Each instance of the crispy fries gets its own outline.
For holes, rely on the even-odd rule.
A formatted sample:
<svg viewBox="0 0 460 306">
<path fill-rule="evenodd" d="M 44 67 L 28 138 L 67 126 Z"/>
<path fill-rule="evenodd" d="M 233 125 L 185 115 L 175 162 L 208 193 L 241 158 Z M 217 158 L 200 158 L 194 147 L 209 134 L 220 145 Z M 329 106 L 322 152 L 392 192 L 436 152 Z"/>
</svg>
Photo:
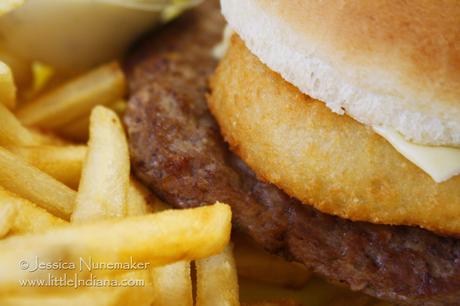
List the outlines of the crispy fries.
<svg viewBox="0 0 460 306">
<path fill-rule="evenodd" d="M 181 261 L 164 266 L 155 268 L 150 271 L 155 292 L 155 306 L 165 306 L 174 305 L 193 306 L 193 301 L 191 271 L 191 265 L 189 261 Z M 143 215 L 148 213 L 147 201 L 147 197 L 152 197 L 144 187 L 135 180 L 131 180 L 128 195 L 128 216 Z M 164 210 L 164 206 L 156 206 L 152 209 L 156 211 Z"/>
<path fill-rule="evenodd" d="M 128 291 L 124 287 L 124 295 L 119 297 L 107 295 L 107 289 L 91 288 L 88 290 L 93 294 L 92 299 L 102 301 L 102 303 L 111 305 L 115 303 L 118 305 L 132 304 L 139 305 L 151 305 L 154 295 L 153 286 L 150 280 L 150 269 L 125 273 L 120 278 L 125 279 L 128 277 L 137 281 L 142 281 L 142 286 L 134 288 Z M 97 205 L 89 206 L 90 202 L 82 203 L 85 213 L 71 219 L 74 222 L 87 222 L 92 220 L 107 219 L 116 216 L 120 217 L 119 206 L 115 205 L 107 205 L 103 211 L 98 210 Z M 132 213 L 138 212 L 137 216 L 145 214 L 140 212 L 146 209 L 146 204 L 145 200 L 141 195 L 137 193 L 137 189 L 130 182 L 128 172 L 128 179 L 120 181 L 117 176 L 120 174 L 115 171 L 107 174 L 106 181 L 118 181 L 121 186 L 116 186 L 123 190 L 133 190 L 130 192 L 135 194 L 126 198 L 133 201 L 131 207 L 133 207 Z M 113 157 L 120 160 L 129 159 L 126 152 L 125 156 L 122 154 L 118 154 Z M 95 152 L 91 151 L 95 147 L 90 146 L 90 154 Z M 128 212 L 125 208 L 125 212 L 122 212 L 123 216 Z M 112 133 L 118 133 L 115 129 Z M 133 186 L 128 189 L 132 185 Z"/>
<path fill-rule="evenodd" d="M 13 109 L 16 105 L 16 86 L 15 86 L 12 72 L 9 66 L 2 62 L 0 62 L 0 102 L 10 109 Z"/>
<path fill-rule="evenodd" d="M 122 219 L 111 219 L 92 223 L 62 227 L 40 234 L 17 236 L 0 242 L 0 294 L 18 290 L 18 280 L 30 279 L 44 275 L 28 272 L 24 265 L 33 265 L 37 257 L 48 262 L 57 262 L 61 261 L 78 263 L 83 258 L 90 259 L 96 262 L 148 262 L 152 266 L 158 266 L 168 264 L 180 260 L 191 260 L 204 258 L 221 252 L 229 240 L 231 227 L 231 212 L 229 206 L 218 203 L 212 206 L 183 210 L 171 210 L 151 215 L 141 216 Z M 50 271 L 40 271 L 46 274 Z"/>
<path fill-rule="evenodd" d="M 0 146 L 29 146 L 51 144 L 60 144 L 65 143 L 65 141 L 52 136 L 47 134 L 42 133 L 36 130 L 32 130 L 25 127 L 22 124 L 14 115 L 4 104 L 0 103 Z"/>
<path fill-rule="evenodd" d="M 20 157 L 30 164 L 46 173 L 75 190 L 77 189 L 79 184 L 83 162 L 85 158 L 87 150 L 87 146 L 57 146 L 45 145 L 43 146 L 14 146 L 8 147 L 8 150 Z"/>
<path fill-rule="evenodd" d="M 2 238 L 7 235 L 7 234 L 13 226 L 17 213 L 17 211 L 15 205 L 11 203 L 3 203 L 3 205 L 0 204 L 0 238 Z"/>
<path fill-rule="evenodd" d="M 30 165 L 23 160 L 7 150 L 0 147 L 0 185 L 13 192 L 37 204 L 55 214 L 62 217 L 69 217 L 73 209 L 76 197 L 76 192 L 71 189 L 37 168 Z"/>
<path fill-rule="evenodd" d="M 28 129 L 23 126 L 17 119 L 7 108 L 4 104 L 0 103 L 0 145 L 39 145 L 43 143 L 42 138 L 38 135 L 32 132 Z"/>
<path fill-rule="evenodd" d="M 126 213 L 126 202 L 127 198 L 130 174 L 130 165 L 127 141 L 120 121 L 114 112 L 102 106 L 98 106 L 93 111 L 91 117 L 91 123 L 90 140 L 88 146 L 88 152 L 86 157 L 75 208 L 72 217 L 73 222 L 85 221 L 99 219 L 102 217 L 123 217 Z"/>
<path fill-rule="evenodd" d="M 196 306 L 203 306 L 226 305 L 230 306 L 235 305 L 240 305 L 239 300 L 239 291 L 237 274 L 233 254 L 232 246 L 227 246 L 222 253 L 205 259 L 197 260 L 196 262 L 197 284 L 197 299 Z"/>
<path fill-rule="evenodd" d="M 89 114 L 88 114 L 69 123 L 59 129 L 59 134 L 70 139 L 78 141 L 85 141 L 88 139 L 89 131 Z M 109 105 L 109 108 L 116 112 L 117 114 L 121 116 L 125 109 L 127 104 L 125 100 L 119 100 Z"/>
<path fill-rule="evenodd" d="M 155 306 L 168 306 L 172 305 L 193 306 L 191 271 L 190 261 L 181 261 L 179 262 L 164 266 L 155 268 L 152 272 L 152 279 L 156 293 Z"/>
<path fill-rule="evenodd" d="M 98 107 L 93 110 L 91 118 L 91 136 L 84 166 L 84 171 L 77 200 L 76 214 L 72 214 L 72 222 L 79 223 L 125 216 L 128 212 L 126 208 L 126 200 L 133 200 L 131 214 L 142 215 L 146 207 L 145 200 L 132 183 L 130 188 L 129 171 L 129 157 L 126 140 L 120 123 L 115 113 L 102 107 Z M 127 296 L 144 296 L 143 300 L 135 301 L 136 305 L 150 305 L 154 299 L 153 287 L 150 281 L 150 269 L 139 271 L 135 271 L 122 275 L 122 279 L 127 276 L 138 281 L 142 281 L 142 289 L 131 290 Z M 106 291 L 90 288 L 95 300 L 99 300 L 107 296 Z M 106 197 L 96 194 L 98 187 L 108 193 Z M 101 179 L 103 185 L 93 184 L 94 179 Z M 112 188 L 123 191 L 118 193 L 109 193 Z M 117 302 L 134 303 L 134 301 L 126 301 L 119 298 Z M 105 151 L 108 156 L 102 161 Z M 131 197 L 127 196 L 131 190 Z M 125 149 L 120 151 L 120 146 Z M 116 185 L 110 184 L 112 181 Z M 121 198 L 116 196 L 121 194 Z M 105 203 L 109 204 L 101 207 Z M 109 150 L 104 151 L 105 147 Z"/>
<path fill-rule="evenodd" d="M 117 63 L 111 63 L 94 70 L 67 83 L 29 103 L 18 109 L 17 115 L 21 122 L 27 125 L 52 129 L 60 127 L 78 118 L 83 117 L 89 113 L 94 106 L 99 105 L 107 105 L 122 98 L 125 92 L 125 77 Z"/>
<path fill-rule="evenodd" d="M 126 210 L 127 208 L 127 215 L 132 216 L 145 215 L 151 211 L 147 203 L 147 198 L 153 196 L 146 190 L 147 189 L 134 179 L 131 179 L 128 189 L 127 205 Z"/>
<path fill-rule="evenodd" d="M 62 219 L 61 219 L 49 213 L 45 210 L 26 200 L 21 198 L 14 194 L 0 187 L 0 209 L 8 205 L 14 205 L 16 213 L 15 215 L 14 222 L 11 227 L 8 234 L 13 235 L 28 233 L 39 233 L 54 227 L 69 224 Z"/>
</svg>

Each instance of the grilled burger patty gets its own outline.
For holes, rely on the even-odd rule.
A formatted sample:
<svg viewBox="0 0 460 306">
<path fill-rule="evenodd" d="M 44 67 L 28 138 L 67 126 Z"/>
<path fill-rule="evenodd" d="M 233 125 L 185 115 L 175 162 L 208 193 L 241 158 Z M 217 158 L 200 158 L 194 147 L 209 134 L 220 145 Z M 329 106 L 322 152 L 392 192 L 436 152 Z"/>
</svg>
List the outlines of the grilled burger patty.
<svg viewBox="0 0 460 306">
<path fill-rule="evenodd" d="M 268 250 L 304 264 L 327 279 L 345 283 L 350 287 L 387 300 L 414 305 L 460 305 L 460 243 L 458 239 L 443 237 L 415 227 L 378 225 L 362 222 L 354 222 L 324 214 L 291 198 L 276 187 L 258 180 L 252 171 L 235 155 L 231 153 L 221 136 L 217 124 L 209 112 L 206 104 L 207 82 L 218 62 L 211 56 L 211 48 L 219 42 L 224 24 L 216 2 L 209 1 L 145 39 L 131 54 L 126 64 L 131 93 L 125 120 L 127 126 L 135 175 L 167 202 L 177 208 L 195 207 L 221 201 L 232 206 L 235 227 L 247 233 L 258 243 Z"/>
</svg>

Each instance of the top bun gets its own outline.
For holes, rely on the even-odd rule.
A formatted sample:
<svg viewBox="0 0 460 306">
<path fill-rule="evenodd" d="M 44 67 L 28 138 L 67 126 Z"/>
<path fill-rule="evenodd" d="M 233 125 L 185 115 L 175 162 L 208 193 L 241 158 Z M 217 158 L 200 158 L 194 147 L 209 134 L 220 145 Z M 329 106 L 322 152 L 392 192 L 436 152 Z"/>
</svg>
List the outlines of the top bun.
<svg viewBox="0 0 460 306">
<path fill-rule="evenodd" d="M 419 143 L 460 147 L 460 1 L 454 0 L 381 0 L 371 1 L 349 0 L 221 0 L 222 10 L 229 24 L 242 38 L 250 50 L 272 69 L 307 95 L 325 102 L 332 111 L 341 114 L 345 113 L 366 125 L 387 127 L 397 130 L 409 140 Z"/>
</svg>

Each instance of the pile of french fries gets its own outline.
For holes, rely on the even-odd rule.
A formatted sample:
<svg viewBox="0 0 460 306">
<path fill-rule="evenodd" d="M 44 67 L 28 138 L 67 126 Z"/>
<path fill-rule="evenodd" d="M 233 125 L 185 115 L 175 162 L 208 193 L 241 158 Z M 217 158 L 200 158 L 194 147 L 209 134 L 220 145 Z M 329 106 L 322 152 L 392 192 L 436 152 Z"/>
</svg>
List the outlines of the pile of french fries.
<svg viewBox="0 0 460 306">
<path fill-rule="evenodd" d="M 231 226 L 231 211 L 229 206 L 221 203 L 189 210 L 172 210 L 131 176 L 129 153 L 126 136 L 120 117 L 125 107 L 126 83 L 125 76 L 117 63 L 110 63 L 47 89 L 46 84 L 38 86 L 41 91 L 28 95 L 18 94 L 11 70 L 5 63 L 0 64 L 0 305 L 161 305 L 207 306 L 224 305 L 240 305 L 239 277 L 265 283 L 270 293 L 280 291 L 282 295 L 271 298 L 260 296 L 258 300 L 280 300 L 276 302 L 253 303 L 244 305 L 297 305 L 298 294 L 291 294 L 282 287 L 303 288 L 309 282 L 310 272 L 300 265 L 289 263 L 258 248 L 245 237 L 238 236 L 230 244 Z M 19 101 L 18 97 L 34 97 L 28 101 Z M 365 301 L 370 305 L 371 299 L 358 296 Z"/>
</svg>

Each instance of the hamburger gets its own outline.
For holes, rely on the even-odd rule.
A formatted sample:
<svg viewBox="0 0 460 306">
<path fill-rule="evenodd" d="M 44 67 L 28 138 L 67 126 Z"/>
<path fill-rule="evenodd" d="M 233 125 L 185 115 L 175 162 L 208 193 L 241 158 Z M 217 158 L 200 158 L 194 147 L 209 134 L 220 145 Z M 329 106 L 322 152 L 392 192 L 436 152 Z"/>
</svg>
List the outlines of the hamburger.
<svg viewBox="0 0 460 306">
<path fill-rule="evenodd" d="M 247 233 L 267 250 L 303 264 L 324 278 L 388 301 L 411 305 L 459 305 L 460 297 L 460 168 L 460 3 L 453 1 L 315 1 L 221 0 L 222 13 L 234 33 L 228 50 L 218 66 L 210 51 L 219 39 L 224 23 L 218 12 L 218 4 L 209 1 L 170 25 L 153 41 L 146 39 L 131 55 L 127 64 L 131 95 L 125 119 L 128 130 L 135 174 L 166 201 L 179 208 L 199 206 L 221 201 L 231 205 L 236 229 Z"/>
</svg>

